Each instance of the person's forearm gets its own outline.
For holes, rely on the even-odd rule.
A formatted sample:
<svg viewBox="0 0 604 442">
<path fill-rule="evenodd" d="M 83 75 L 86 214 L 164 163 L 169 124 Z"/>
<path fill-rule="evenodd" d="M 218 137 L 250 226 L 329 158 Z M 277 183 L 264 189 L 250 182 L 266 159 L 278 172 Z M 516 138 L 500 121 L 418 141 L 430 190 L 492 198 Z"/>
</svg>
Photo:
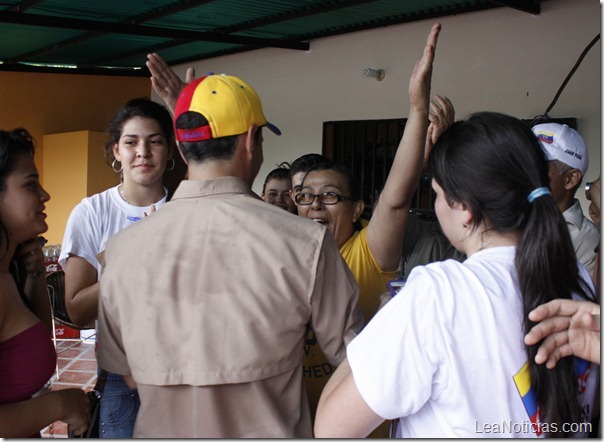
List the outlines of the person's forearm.
<svg viewBox="0 0 604 442">
<path fill-rule="evenodd" d="M 98 302 L 100 285 L 97 281 L 95 284 L 80 290 L 69 300 L 66 299 L 66 305 L 68 313 L 73 323 L 81 327 L 87 327 L 93 325 L 98 316 Z"/>
<path fill-rule="evenodd" d="M 346 358 L 331 377 L 321 395 L 316 415 L 314 429 L 316 437 L 325 438 L 364 438 L 385 420 L 375 413 L 367 404 L 362 397 L 356 386 L 348 360 Z"/>
<path fill-rule="evenodd" d="M 0 405 L 0 437 L 7 438 L 15 438 L 30 437 L 39 431 L 52 423 L 61 419 L 64 413 L 61 401 L 60 396 L 52 392 L 27 400 L 13 404 Z"/>
<path fill-rule="evenodd" d="M 392 166 L 380 197 L 380 204 L 384 201 L 393 209 L 402 209 L 410 207 L 416 190 L 423 165 L 426 134 L 429 123 L 428 114 L 428 107 L 417 109 L 411 109 L 401 142 L 399 144 Z"/>
</svg>

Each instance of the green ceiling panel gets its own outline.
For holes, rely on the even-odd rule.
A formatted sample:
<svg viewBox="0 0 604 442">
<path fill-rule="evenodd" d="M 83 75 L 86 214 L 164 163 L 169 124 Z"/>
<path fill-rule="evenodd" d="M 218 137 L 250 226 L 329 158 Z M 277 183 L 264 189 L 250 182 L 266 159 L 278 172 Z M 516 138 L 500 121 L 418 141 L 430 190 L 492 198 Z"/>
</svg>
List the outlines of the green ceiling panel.
<svg viewBox="0 0 604 442">
<path fill-rule="evenodd" d="M 538 14 L 541 0 L 516 0 L 500 1 L 478 0 L 144 0 L 2 0 L 0 9 L 0 70 L 32 70 L 28 63 L 38 63 L 52 65 L 74 65 L 87 72 L 100 74 L 107 73 L 106 66 L 117 68 L 111 74 L 148 75 L 144 66 L 146 54 L 153 51 L 160 52 L 168 63 L 180 63 L 219 56 L 262 47 L 278 47 L 284 50 L 309 50 L 313 39 L 350 32 L 401 23 L 498 7 L 507 4 L 533 14 Z"/>
</svg>

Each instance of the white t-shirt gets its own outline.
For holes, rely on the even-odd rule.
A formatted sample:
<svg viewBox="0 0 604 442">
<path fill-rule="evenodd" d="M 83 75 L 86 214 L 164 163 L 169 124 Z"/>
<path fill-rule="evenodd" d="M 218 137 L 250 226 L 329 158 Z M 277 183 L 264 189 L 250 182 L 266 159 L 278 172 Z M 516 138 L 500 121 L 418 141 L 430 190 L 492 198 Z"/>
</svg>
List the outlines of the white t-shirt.
<svg viewBox="0 0 604 442">
<path fill-rule="evenodd" d="M 382 308 L 359 335 L 347 346 L 347 354 L 356 384 L 363 398 L 375 413 L 386 419 L 400 418 L 396 436 L 405 438 L 484 437 L 536 437 L 530 421 L 536 417 L 536 401 L 531 401 L 530 381 L 525 370 L 527 362 L 522 324 L 523 309 L 514 263 L 515 247 L 494 247 L 475 253 L 463 263 L 451 260 L 414 268 L 404 288 Z M 584 374 L 589 394 L 581 395 L 593 406 L 599 369 L 589 364 L 590 369 Z M 581 276 L 590 282 L 589 276 L 581 265 Z"/>
<path fill-rule="evenodd" d="M 101 265 L 96 256 L 105 249 L 105 245 L 108 239 L 118 232 L 143 218 L 143 212 L 149 213 L 150 207 L 139 207 L 127 203 L 121 198 L 117 186 L 83 199 L 72 211 L 67 223 L 58 264 L 65 268 L 66 261 L 70 254 L 82 257 L 98 270 L 96 274 L 100 275 Z M 154 204 L 157 210 L 167 201 L 167 189 L 166 194 L 161 200 Z"/>
</svg>

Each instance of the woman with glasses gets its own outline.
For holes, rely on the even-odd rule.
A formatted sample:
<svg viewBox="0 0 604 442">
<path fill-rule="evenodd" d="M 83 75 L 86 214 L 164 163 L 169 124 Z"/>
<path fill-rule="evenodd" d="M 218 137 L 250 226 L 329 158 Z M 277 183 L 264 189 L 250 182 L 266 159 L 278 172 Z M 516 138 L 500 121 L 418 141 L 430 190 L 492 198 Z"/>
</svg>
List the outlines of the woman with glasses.
<svg viewBox="0 0 604 442">
<path fill-rule="evenodd" d="M 360 289 L 359 305 L 367 322 L 377 311 L 380 304 L 380 295 L 387 292 L 387 282 L 396 279 L 402 255 L 404 235 L 408 221 L 411 205 L 424 162 L 425 152 L 430 150 L 432 144 L 452 122 L 453 108 L 449 100 L 438 95 L 430 105 L 430 87 L 434 52 L 441 25 L 435 25 L 432 29 L 423 55 L 416 65 L 409 83 L 410 112 L 403 135 L 397 150 L 390 172 L 368 225 L 360 230 L 359 220 L 364 208 L 361 191 L 351 172 L 341 165 L 322 164 L 309 171 L 303 181 L 301 193 L 295 197 L 299 215 L 324 225 L 334 236 L 344 259 L 355 276 Z"/>
<path fill-rule="evenodd" d="M 324 225 L 333 235 L 343 257 L 359 284 L 360 292 L 358 304 L 367 321 L 378 311 L 380 295 L 387 290 L 386 283 L 396 278 L 402 251 L 400 240 L 404 236 L 402 232 L 391 239 L 392 246 L 381 243 L 382 236 L 391 234 L 389 230 L 381 230 L 381 235 L 375 236 L 375 230 L 380 226 L 380 215 L 386 216 L 387 211 L 379 211 L 379 204 L 367 226 L 362 228 L 359 220 L 364 208 L 360 187 L 349 169 L 342 165 L 325 163 L 317 166 L 309 171 L 304 179 L 301 192 L 295 197 L 299 215 Z"/>
<path fill-rule="evenodd" d="M 372 318 L 380 306 L 380 296 L 388 291 L 387 282 L 396 279 L 402 255 L 404 235 L 412 201 L 424 161 L 424 152 L 451 122 L 452 106 L 448 99 L 438 97 L 430 107 L 430 85 L 435 46 L 440 28 L 438 24 L 432 27 L 423 55 L 416 65 L 409 83 L 410 110 L 409 117 L 390 172 L 380 196 L 379 201 L 367 226 L 363 228 L 359 220 L 364 208 L 360 187 L 349 169 L 341 165 L 328 163 L 318 164 L 307 173 L 295 198 L 299 215 L 324 225 L 333 235 L 343 257 L 359 285 L 359 297 L 358 304 L 366 322 Z M 310 373 L 315 373 L 314 367 L 325 367 L 325 361 L 313 340 L 307 340 L 307 355 L 303 363 Z M 306 378 L 313 415 L 321 391 L 331 372 L 319 377 Z M 371 437 L 388 438 L 388 426 L 385 424 L 372 433 Z"/>
</svg>

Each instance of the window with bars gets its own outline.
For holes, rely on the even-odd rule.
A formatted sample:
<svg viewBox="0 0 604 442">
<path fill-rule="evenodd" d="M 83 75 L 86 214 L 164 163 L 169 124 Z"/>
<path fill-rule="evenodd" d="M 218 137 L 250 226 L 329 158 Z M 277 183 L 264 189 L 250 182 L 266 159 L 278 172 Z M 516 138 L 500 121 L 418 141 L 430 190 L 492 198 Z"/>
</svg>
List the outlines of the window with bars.
<svg viewBox="0 0 604 442">
<path fill-rule="evenodd" d="M 364 218 L 369 219 L 376 201 L 390 171 L 395 154 L 402 136 L 407 119 L 399 119 L 365 120 L 331 121 L 323 123 L 323 142 L 322 153 L 333 161 L 343 164 L 352 170 L 360 185 L 365 206 Z M 434 193 L 431 186 L 431 177 L 428 172 L 421 175 L 411 211 L 420 217 L 434 218 Z M 577 130 L 577 118 L 570 117 L 566 118 L 551 118 L 537 122 L 554 122 L 567 125 Z M 536 124 L 537 120 L 523 119 L 528 125 Z"/>
<path fill-rule="evenodd" d="M 370 218 L 374 205 L 390 171 L 396 151 L 404 130 L 407 119 L 399 119 L 338 121 L 324 122 L 323 127 L 323 155 L 338 163 L 343 164 L 349 168 L 358 180 L 362 190 L 362 195 L 365 205 L 364 218 Z M 430 180 L 428 176 L 422 176 L 413 206 L 417 210 L 431 210 L 433 206 L 433 199 Z"/>
</svg>

